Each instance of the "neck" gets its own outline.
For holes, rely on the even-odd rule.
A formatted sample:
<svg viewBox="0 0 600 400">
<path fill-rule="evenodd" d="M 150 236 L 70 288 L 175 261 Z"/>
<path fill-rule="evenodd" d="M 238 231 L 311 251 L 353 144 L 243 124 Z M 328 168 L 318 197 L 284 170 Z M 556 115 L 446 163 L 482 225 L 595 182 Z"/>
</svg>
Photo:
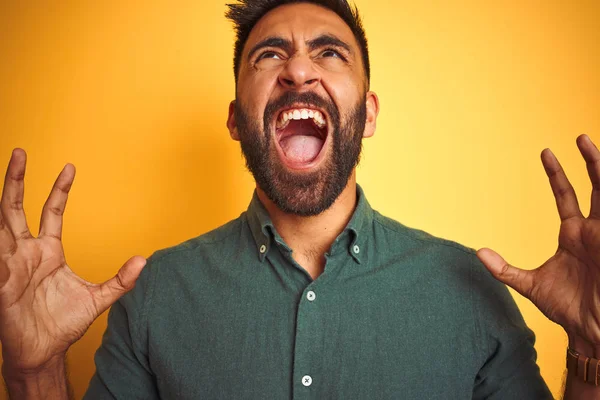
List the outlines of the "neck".
<svg viewBox="0 0 600 400">
<path fill-rule="evenodd" d="M 353 171 L 345 188 L 330 208 L 318 215 L 306 217 L 285 213 L 276 206 L 258 186 L 257 194 L 270 216 L 275 228 L 287 244 L 293 251 L 293 258 L 315 279 L 323 272 L 325 261 L 324 255 L 330 248 L 334 241 L 344 229 L 350 220 L 355 209 L 357 200 L 356 193 L 356 175 Z"/>
</svg>

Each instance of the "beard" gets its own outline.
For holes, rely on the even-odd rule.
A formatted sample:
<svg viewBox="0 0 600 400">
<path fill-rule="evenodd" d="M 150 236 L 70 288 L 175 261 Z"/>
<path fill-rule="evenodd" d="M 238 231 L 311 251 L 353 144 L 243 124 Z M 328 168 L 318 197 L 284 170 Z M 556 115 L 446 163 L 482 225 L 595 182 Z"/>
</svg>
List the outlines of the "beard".
<svg viewBox="0 0 600 400">
<path fill-rule="evenodd" d="M 268 103 L 265 109 L 262 131 L 256 120 L 252 120 L 244 110 L 239 100 L 235 104 L 235 117 L 240 140 L 242 153 L 246 161 L 246 165 L 258 185 L 272 202 L 283 212 L 300 216 L 316 216 L 329 209 L 345 188 L 352 172 L 359 162 L 362 148 L 362 138 L 366 122 L 366 102 L 361 101 L 351 110 L 342 123 L 339 112 L 333 103 L 325 100 L 312 92 L 301 93 L 288 92 L 279 98 Z M 279 110 L 295 103 L 306 103 L 325 110 L 329 117 L 327 124 L 331 124 L 332 145 L 330 149 L 320 149 L 330 153 L 327 158 L 317 170 L 309 172 L 294 172 L 287 169 L 280 159 L 274 146 L 275 132 L 271 132 L 271 123 L 278 116 L 274 114 Z"/>
</svg>

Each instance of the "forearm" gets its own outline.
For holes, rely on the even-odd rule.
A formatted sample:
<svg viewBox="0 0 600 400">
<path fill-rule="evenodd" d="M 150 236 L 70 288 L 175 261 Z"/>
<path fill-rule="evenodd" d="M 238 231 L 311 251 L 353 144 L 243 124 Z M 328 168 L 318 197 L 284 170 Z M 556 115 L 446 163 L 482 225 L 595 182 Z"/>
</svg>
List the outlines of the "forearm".
<svg viewBox="0 0 600 400">
<path fill-rule="evenodd" d="M 567 378 L 564 395 L 564 400 L 589 400 L 596 399 L 600 400 L 600 386 L 595 386 L 595 380 L 591 382 L 586 382 L 579 376 L 575 376 L 575 371 L 567 371 Z M 569 335 L 569 347 L 574 350 L 588 357 L 600 358 L 600 349 L 596 346 L 590 344 L 576 337 Z M 590 370 L 587 375 L 589 377 L 596 374 L 596 365 L 587 365 Z M 583 375 L 582 371 L 578 371 L 578 375 Z M 598 381 L 600 385 L 600 377 Z"/>
<path fill-rule="evenodd" d="M 66 361 L 64 356 L 50 363 L 43 370 L 26 372 L 13 370 L 3 363 L 2 372 L 6 385 L 10 400 L 27 400 L 31 399 L 42 400 L 71 400 L 72 396 L 66 372 Z"/>
</svg>

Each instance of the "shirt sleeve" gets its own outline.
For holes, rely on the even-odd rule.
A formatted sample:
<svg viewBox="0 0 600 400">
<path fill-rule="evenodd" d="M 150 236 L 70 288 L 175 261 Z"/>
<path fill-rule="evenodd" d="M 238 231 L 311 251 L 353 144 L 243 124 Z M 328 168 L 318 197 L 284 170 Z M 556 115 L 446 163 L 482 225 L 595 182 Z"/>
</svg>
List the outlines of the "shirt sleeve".
<svg viewBox="0 0 600 400">
<path fill-rule="evenodd" d="M 151 257 L 144 268 L 133 289 L 126 294 L 111 307 L 108 317 L 108 324 L 100 346 L 95 355 L 96 371 L 92 378 L 83 400 L 125 399 L 130 400 L 139 399 L 150 400 L 159 398 L 156 381 L 149 364 L 148 355 L 148 343 L 146 310 L 151 299 L 152 289 Z"/>
<path fill-rule="evenodd" d="M 490 400 L 503 399 L 553 399 L 552 395 L 540 374 L 539 368 L 536 362 L 537 354 L 534 348 L 535 335 L 527 326 L 514 300 L 505 285 L 496 280 L 478 260 L 473 275 L 475 317 L 477 318 L 476 329 L 478 334 L 479 352 L 482 356 L 480 369 L 477 375 L 474 386 L 473 399 L 486 399 Z"/>
</svg>

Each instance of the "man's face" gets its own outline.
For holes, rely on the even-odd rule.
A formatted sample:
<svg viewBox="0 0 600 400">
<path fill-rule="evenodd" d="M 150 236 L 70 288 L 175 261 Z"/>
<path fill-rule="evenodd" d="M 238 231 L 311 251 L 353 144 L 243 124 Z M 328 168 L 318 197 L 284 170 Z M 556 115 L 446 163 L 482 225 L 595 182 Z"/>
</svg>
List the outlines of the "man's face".
<svg viewBox="0 0 600 400">
<path fill-rule="evenodd" d="M 236 101 L 230 108 L 229 127 L 232 137 L 239 140 L 248 166 L 261 190 L 284 212 L 306 216 L 319 214 L 330 207 L 346 186 L 359 158 L 362 138 L 373 134 L 378 110 L 377 98 L 373 92 L 367 92 L 367 82 L 360 49 L 350 29 L 336 13 L 313 4 L 301 3 L 278 7 L 267 14 L 255 25 L 245 45 L 240 62 Z"/>
</svg>

